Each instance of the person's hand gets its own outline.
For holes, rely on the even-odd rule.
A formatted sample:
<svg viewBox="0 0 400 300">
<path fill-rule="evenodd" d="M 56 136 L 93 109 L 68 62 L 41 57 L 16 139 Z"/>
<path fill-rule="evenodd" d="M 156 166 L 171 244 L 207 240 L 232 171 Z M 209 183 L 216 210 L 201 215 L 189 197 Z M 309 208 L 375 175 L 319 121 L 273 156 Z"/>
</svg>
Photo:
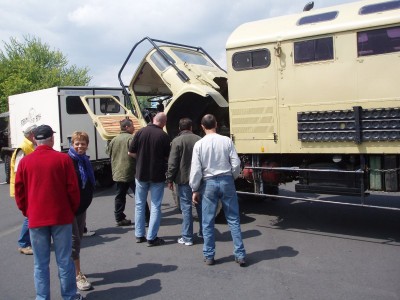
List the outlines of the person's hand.
<svg viewBox="0 0 400 300">
<path fill-rule="evenodd" d="M 198 192 L 193 192 L 192 197 L 192 201 L 195 205 L 199 204 L 200 200 L 201 200 L 200 197 L 200 193 Z"/>
<path fill-rule="evenodd" d="M 173 182 L 168 182 L 168 187 L 171 191 L 175 191 L 174 190 Z"/>
</svg>

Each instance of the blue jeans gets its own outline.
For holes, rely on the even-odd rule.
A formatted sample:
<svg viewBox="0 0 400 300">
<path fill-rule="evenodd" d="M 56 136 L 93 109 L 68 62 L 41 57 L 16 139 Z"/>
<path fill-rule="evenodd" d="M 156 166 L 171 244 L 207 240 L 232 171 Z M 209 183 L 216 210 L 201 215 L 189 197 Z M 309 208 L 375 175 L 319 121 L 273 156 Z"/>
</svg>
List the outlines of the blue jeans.
<svg viewBox="0 0 400 300">
<path fill-rule="evenodd" d="M 140 181 L 136 179 L 135 208 L 135 237 L 145 237 L 145 208 L 147 201 L 147 197 L 149 190 L 151 195 L 151 201 L 150 218 L 148 231 L 147 236 L 147 240 L 154 240 L 157 236 L 160 225 L 161 219 L 161 204 L 164 192 L 164 182 L 156 182 L 158 183 Z"/>
<path fill-rule="evenodd" d="M 21 248 L 25 248 L 31 246 L 31 243 L 29 233 L 28 222 L 28 218 L 25 218 L 23 222 L 20 234 L 18 241 L 18 243 Z"/>
<path fill-rule="evenodd" d="M 61 295 L 64 300 L 72 300 L 76 298 L 77 288 L 75 274 L 75 267 L 71 257 L 72 241 L 72 224 L 66 224 L 68 225 L 51 226 L 32 228 L 30 230 L 30 235 L 32 244 L 34 259 L 34 278 L 36 293 L 36 300 L 50 300 L 50 273 L 49 269 L 51 245 L 51 239 L 53 239 L 53 245 L 55 253 L 61 289 Z"/>
<path fill-rule="evenodd" d="M 182 213 L 182 238 L 187 242 L 193 242 L 193 226 L 192 203 L 192 190 L 189 184 L 178 184 L 178 192 L 180 200 L 180 206 Z M 195 206 L 196 208 L 199 220 L 199 233 L 203 234 L 202 233 L 202 219 L 201 206 L 201 202 Z"/>
<path fill-rule="evenodd" d="M 230 229 L 233 242 L 233 253 L 236 258 L 244 258 L 246 254 L 241 235 L 239 210 L 238 201 L 233 178 L 232 176 L 216 176 L 209 179 L 204 180 L 201 188 L 202 202 L 203 239 L 204 237 L 203 253 L 204 257 L 208 259 L 214 258 L 215 254 L 215 237 L 214 233 L 215 221 L 215 217 L 218 201 L 221 200 L 225 216 Z"/>
</svg>

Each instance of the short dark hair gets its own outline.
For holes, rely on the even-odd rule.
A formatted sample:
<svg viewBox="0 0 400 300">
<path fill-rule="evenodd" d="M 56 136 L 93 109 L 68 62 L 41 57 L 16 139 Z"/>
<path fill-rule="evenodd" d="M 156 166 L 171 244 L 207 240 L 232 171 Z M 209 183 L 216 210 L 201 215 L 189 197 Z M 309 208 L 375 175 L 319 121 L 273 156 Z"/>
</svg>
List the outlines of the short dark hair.
<svg viewBox="0 0 400 300">
<path fill-rule="evenodd" d="M 216 127 L 216 120 L 215 116 L 211 114 L 208 114 L 204 116 L 203 117 L 201 120 L 201 125 L 204 126 L 205 129 L 212 129 Z"/>
<path fill-rule="evenodd" d="M 187 130 L 191 130 L 192 124 L 192 120 L 189 118 L 182 118 L 181 120 L 180 118 L 179 125 L 179 129 L 180 131 Z"/>
<path fill-rule="evenodd" d="M 125 131 L 126 129 L 126 127 L 128 127 L 132 125 L 133 125 L 132 119 L 131 121 L 129 118 L 126 118 L 120 121 L 120 127 L 122 131 Z"/>
</svg>

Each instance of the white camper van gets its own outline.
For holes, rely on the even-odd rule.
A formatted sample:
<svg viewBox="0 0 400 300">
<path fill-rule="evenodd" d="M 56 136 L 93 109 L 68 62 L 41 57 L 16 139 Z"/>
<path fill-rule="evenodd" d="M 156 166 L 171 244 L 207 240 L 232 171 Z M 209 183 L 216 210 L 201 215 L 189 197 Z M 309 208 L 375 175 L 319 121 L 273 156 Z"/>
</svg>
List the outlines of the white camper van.
<svg viewBox="0 0 400 300">
<path fill-rule="evenodd" d="M 55 142 L 54 149 L 63 152 L 67 152 L 70 146 L 70 142 L 71 134 L 75 131 L 84 131 L 88 133 L 90 142 L 88 151 L 87 152 L 94 168 L 97 181 L 100 186 L 107 186 L 112 184 L 111 170 L 109 158 L 105 151 L 106 150 L 107 140 L 103 139 L 96 130 L 96 126 L 89 115 L 87 108 L 91 109 L 94 114 L 108 116 L 121 116 L 121 120 L 127 113 L 131 114 L 125 107 L 117 104 L 112 97 L 124 103 L 124 96 L 121 88 L 89 87 L 54 87 L 46 89 L 10 96 L 9 101 L 10 146 L 6 155 L 11 156 L 13 149 L 17 147 L 23 141 L 22 127 L 27 123 L 39 125 L 46 124 L 51 126 L 55 132 Z M 87 106 L 83 104 L 81 96 L 86 96 L 85 99 Z"/>
</svg>

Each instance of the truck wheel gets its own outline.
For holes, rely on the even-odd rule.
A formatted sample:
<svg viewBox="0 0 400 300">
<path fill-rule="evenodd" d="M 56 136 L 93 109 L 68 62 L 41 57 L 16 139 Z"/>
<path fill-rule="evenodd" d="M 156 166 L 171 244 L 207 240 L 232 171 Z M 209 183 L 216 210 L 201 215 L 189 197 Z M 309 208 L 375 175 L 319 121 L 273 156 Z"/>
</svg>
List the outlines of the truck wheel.
<svg viewBox="0 0 400 300">
<path fill-rule="evenodd" d="M 5 155 L 4 157 L 5 171 L 6 181 L 8 185 L 10 182 L 10 169 L 11 157 L 9 155 Z"/>
<path fill-rule="evenodd" d="M 264 194 L 273 195 L 279 195 L 279 186 L 277 185 L 269 185 L 265 183 L 263 183 L 263 186 Z M 279 198 L 272 197 L 268 197 L 269 199 L 274 200 L 278 200 Z"/>
<path fill-rule="evenodd" d="M 114 182 L 112 178 L 112 175 L 111 166 L 107 165 L 108 166 L 104 166 L 104 168 L 95 173 L 95 175 L 97 183 L 100 187 L 107 188 L 113 186 Z"/>
</svg>

